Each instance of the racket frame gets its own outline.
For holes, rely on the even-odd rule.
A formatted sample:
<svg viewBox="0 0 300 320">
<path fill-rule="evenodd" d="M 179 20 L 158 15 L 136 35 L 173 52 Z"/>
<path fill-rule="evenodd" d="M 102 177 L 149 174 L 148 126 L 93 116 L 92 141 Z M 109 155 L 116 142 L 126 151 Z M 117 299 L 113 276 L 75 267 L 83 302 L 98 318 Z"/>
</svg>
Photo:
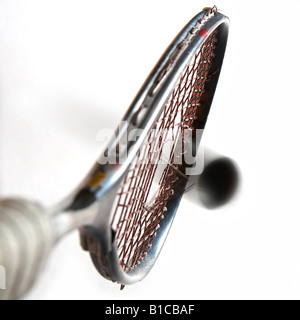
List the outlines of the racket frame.
<svg viewBox="0 0 300 320">
<path fill-rule="evenodd" d="M 222 64 L 227 42 L 229 20 L 222 12 L 210 13 L 212 8 L 206 8 L 194 17 L 179 34 L 165 52 L 141 88 L 122 121 L 128 124 L 128 128 L 122 127 L 116 131 L 116 136 L 108 145 L 107 149 L 78 188 L 66 199 L 49 211 L 54 217 L 56 239 L 60 238 L 66 233 L 77 228 L 81 229 L 81 242 L 83 249 L 89 251 L 94 264 L 103 277 L 123 285 L 130 285 L 142 280 L 149 272 L 153 266 L 160 252 L 167 237 L 181 199 L 182 195 L 172 199 L 167 204 L 167 213 L 160 223 L 160 227 L 157 231 L 151 246 L 148 250 L 144 259 L 134 268 L 125 272 L 120 263 L 118 250 L 115 239 L 115 233 L 111 226 L 113 211 L 113 205 L 123 179 L 130 168 L 138 152 L 163 110 L 165 104 L 168 100 L 170 95 L 180 76 L 189 64 L 197 51 L 211 34 L 218 28 L 215 52 L 214 68 L 219 71 L 214 74 L 214 81 L 207 82 L 205 89 L 209 94 L 208 103 L 212 102 Z M 142 128 L 142 132 L 135 142 L 130 142 L 123 148 L 121 143 L 126 137 L 128 131 Z M 110 155 L 119 158 L 125 157 L 124 163 L 110 163 L 109 159 Z M 196 27 L 200 20 L 204 21 L 195 34 L 191 34 L 191 30 Z M 163 72 L 167 74 L 162 77 Z M 147 106 L 145 109 L 140 106 Z M 187 45 L 182 45 L 185 41 Z M 114 150 L 118 150 L 117 155 Z"/>
</svg>

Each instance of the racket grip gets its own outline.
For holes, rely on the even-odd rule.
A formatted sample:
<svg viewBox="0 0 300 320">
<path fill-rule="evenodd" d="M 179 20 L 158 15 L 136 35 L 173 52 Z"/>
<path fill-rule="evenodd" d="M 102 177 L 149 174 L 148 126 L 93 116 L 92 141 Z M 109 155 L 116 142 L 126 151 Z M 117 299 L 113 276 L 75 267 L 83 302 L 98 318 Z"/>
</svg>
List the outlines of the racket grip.
<svg viewBox="0 0 300 320">
<path fill-rule="evenodd" d="M 14 300 L 23 296 L 31 287 L 34 283 L 53 244 L 53 229 L 51 216 L 47 215 L 39 205 L 20 199 L 9 199 L 0 201 L 0 300 Z"/>
</svg>

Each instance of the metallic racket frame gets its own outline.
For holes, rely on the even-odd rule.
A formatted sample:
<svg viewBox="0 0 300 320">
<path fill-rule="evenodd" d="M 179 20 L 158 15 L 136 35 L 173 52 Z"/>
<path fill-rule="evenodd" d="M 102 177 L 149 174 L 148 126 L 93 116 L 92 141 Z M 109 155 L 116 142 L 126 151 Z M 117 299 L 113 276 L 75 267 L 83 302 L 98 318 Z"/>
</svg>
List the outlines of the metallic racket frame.
<svg viewBox="0 0 300 320">
<path fill-rule="evenodd" d="M 211 104 L 220 72 L 227 41 L 229 22 L 228 18 L 220 12 L 212 13 L 212 8 L 206 8 L 189 22 L 169 47 L 153 70 L 137 95 L 123 119 L 128 125 L 128 131 L 135 129 L 143 129 L 142 133 L 135 142 L 131 142 L 123 149 L 121 143 L 126 137 L 125 127 L 117 130 L 117 137 L 109 144 L 105 154 L 93 168 L 79 187 L 65 200 L 50 211 L 54 221 L 55 239 L 58 239 L 71 230 L 81 227 L 81 242 L 84 249 L 90 252 L 94 264 L 98 271 L 106 278 L 124 285 L 133 284 L 143 279 L 149 272 L 153 266 L 161 250 L 171 226 L 181 199 L 181 195 L 167 203 L 168 211 L 161 223 L 153 242 L 144 259 L 134 268 L 127 272 L 124 271 L 120 264 L 115 238 L 115 233 L 111 226 L 113 204 L 121 184 L 135 157 L 160 115 L 178 79 L 202 44 L 212 32 L 218 29 L 214 61 L 212 67 L 215 71 L 210 81 L 206 83 L 205 91 L 208 95 L 208 103 Z M 118 152 L 117 157 L 121 157 L 127 154 L 126 161 L 122 164 L 108 164 L 100 165 L 109 155 L 113 154 L 117 147 Z M 96 186 L 90 183 L 100 176 L 102 177 Z M 198 24 L 201 19 L 203 24 Z"/>
</svg>

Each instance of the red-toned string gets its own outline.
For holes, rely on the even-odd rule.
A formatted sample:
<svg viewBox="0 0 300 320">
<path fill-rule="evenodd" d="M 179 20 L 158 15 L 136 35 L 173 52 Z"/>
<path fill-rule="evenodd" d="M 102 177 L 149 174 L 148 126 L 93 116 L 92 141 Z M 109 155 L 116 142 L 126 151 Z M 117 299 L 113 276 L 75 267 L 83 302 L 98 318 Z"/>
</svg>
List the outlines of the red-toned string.
<svg viewBox="0 0 300 320">
<path fill-rule="evenodd" d="M 200 100 L 204 90 L 205 83 L 208 79 L 211 65 L 213 60 L 216 37 L 215 33 L 208 37 L 180 78 L 163 110 L 162 114 L 149 135 L 133 165 L 127 174 L 119 191 L 113 219 L 112 226 L 116 233 L 116 240 L 119 251 L 120 263 L 125 271 L 135 267 L 145 256 L 152 243 L 161 220 L 168 214 L 166 206 L 168 201 L 173 196 L 178 184 L 182 182 L 182 169 L 176 158 L 183 156 L 182 144 L 178 144 L 178 139 L 184 139 L 184 130 L 192 128 L 198 108 L 201 108 Z M 161 170 L 161 160 L 166 156 L 170 161 Z M 167 150 L 169 151 L 167 155 L 163 153 Z"/>
</svg>

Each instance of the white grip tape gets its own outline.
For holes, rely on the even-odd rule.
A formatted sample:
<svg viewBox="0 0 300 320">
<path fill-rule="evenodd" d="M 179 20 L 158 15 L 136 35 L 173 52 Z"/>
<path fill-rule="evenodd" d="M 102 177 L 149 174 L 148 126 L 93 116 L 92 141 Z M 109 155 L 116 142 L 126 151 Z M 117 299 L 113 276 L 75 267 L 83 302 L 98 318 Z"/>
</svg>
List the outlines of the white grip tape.
<svg viewBox="0 0 300 320">
<path fill-rule="evenodd" d="M 5 282 L 5 289 L 0 288 L 0 300 L 11 300 L 20 298 L 30 289 L 39 273 L 44 261 L 53 245 L 53 237 L 51 217 L 45 213 L 39 205 L 20 199 L 8 199 L 0 201 L 0 265 L 5 271 L 3 282 Z"/>
</svg>

